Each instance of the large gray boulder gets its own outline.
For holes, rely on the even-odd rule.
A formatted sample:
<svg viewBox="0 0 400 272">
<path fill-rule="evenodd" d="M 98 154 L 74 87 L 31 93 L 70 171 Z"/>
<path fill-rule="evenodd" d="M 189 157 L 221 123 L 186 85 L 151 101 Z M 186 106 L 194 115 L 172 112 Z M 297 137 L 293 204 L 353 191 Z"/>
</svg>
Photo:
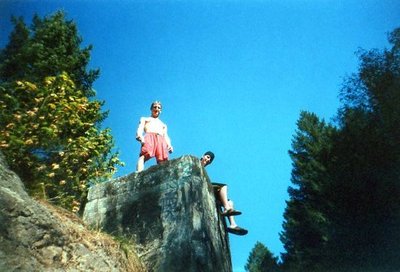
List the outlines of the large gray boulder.
<svg viewBox="0 0 400 272">
<path fill-rule="evenodd" d="M 190 156 L 185 156 L 159 165 L 154 166 L 142 172 L 132 174 L 93 187 L 89 190 L 88 199 L 83 218 L 87 224 L 117 236 L 134 241 L 138 248 L 138 254 L 149 271 L 170 272 L 182 271 L 189 272 L 210 271 L 227 272 L 232 270 L 228 236 L 225 230 L 225 222 L 217 210 L 213 189 L 207 174 L 197 158 Z"/>
<path fill-rule="evenodd" d="M 110 237 L 100 233 L 88 231 L 81 220 L 74 214 L 52 206 L 44 201 L 40 202 L 33 199 L 27 194 L 19 177 L 6 166 L 4 158 L 0 152 L 0 271 L 61 271 L 134 271 L 144 271 L 139 261 L 132 251 L 127 252 L 119 249 L 119 244 Z"/>
</svg>

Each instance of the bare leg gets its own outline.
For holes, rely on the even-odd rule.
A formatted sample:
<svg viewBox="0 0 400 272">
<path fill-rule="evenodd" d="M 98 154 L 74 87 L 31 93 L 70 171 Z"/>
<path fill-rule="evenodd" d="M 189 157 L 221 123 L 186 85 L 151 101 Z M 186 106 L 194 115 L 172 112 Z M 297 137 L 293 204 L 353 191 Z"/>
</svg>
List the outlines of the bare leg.
<svg viewBox="0 0 400 272">
<path fill-rule="evenodd" d="M 234 219 L 234 216 L 229 216 L 228 219 L 230 223 L 230 227 L 233 228 L 237 226 L 237 225 Z M 228 202 L 231 208 L 234 209 L 233 201 L 229 200 Z"/>
<path fill-rule="evenodd" d="M 140 172 L 144 170 L 144 159 L 145 159 L 144 155 L 143 155 L 139 157 L 137 164 L 136 170 L 138 170 L 135 172 Z"/>
<path fill-rule="evenodd" d="M 228 202 L 227 191 L 227 186 L 223 186 L 219 191 L 218 194 L 220 202 L 221 200 L 222 206 L 226 209 L 224 210 L 228 210 L 234 207 L 231 207 L 229 201 Z"/>
<path fill-rule="evenodd" d="M 228 216 L 228 218 L 230 226 L 228 228 L 227 226 L 227 231 L 234 234 L 239 235 L 245 235 L 249 232 L 247 230 L 242 228 L 237 225 L 235 221 L 234 216 L 230 215 L 232 216 Z M 228 206 L 231 207 L 232 210 L 234 210 L 234 205 L 233 201 L 229 200 L 228 201 Z"/>
</svg>

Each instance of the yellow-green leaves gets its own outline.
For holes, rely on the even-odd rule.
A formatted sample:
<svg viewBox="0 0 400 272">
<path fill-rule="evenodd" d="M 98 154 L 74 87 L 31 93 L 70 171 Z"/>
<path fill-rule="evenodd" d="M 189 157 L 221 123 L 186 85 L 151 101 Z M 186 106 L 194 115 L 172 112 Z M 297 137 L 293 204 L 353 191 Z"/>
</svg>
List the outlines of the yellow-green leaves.
<svg viewBox="0 0 400 272">
<path fill-rule="evenodd" d="M 79 210 L 82 199 L 85 195 L 89 184 L 101 180 L 111 177 L 117 165 L 123 165 L 118 158 L 118 154 L 112 154 L 113 140 L 109 130 L 100 130 L 96 125 L 102 118 L 100 102 L 95 100 L 91 101 L 78 89 L 66 73 L 62 73 L 56 77 L 48 77 L 40 84 L 36 84 L 26 81 L 18 81 L 4 89 L 0 96 L 0 108 L 5 109 L 0 119 L 0 148 L 10 160 L 10 164 L 25 181 L 27 186 L 34 194 L 51 200 L 75 211 Z"/>
<path fill-rule="evenodd" d="M 94 100 L 92 84 L 99 75 L 99 69 L 88 70 L 91 46 L 81 48 L 82 39 L 78 34 L 77 28 L 74 22 L 66 18 L 63 12 L 59 11 L 43 18 L 35 15 L 30 28 L 25 24 L 22 18 L 13 18 L 14 29 L 11 33 L 9 43 L 1 50 L 0 71 L 0 148 L 5 154 L 11 167 L 18 173 L 32 193 L 48 198 L 71 209 L 79 209 L 80 201 L 85 197 L 88 183 L 107 178 L 120 162 L 111 151 L 113 144 L 110 132 L 106 130 L 100 130 L 99 126 L 105 115 L 101 111 L 102 102 Z"/>
</svg>

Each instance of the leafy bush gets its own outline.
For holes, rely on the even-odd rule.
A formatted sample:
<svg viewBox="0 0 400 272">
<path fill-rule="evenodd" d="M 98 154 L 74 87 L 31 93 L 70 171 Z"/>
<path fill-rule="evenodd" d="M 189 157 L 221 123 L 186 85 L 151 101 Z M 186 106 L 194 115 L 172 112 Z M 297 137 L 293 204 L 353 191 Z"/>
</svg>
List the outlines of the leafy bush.
<svg viewBox="0 0 400 272">
<path fill-rule="evenodd" d="M 88 99 L 81 90 L 77 89 L 74 83 L 66 73 L 62 73 L 58 76 L 46 77 L 43 82 L 38 84 L 27 81 L 17 81 L 11 84 L 3 84 L 0 94 L 0 108 L 2 112 L 0 119 L 0 147 L 8 159 L 10 165 L 24 180 L 28 189 L 36 196 L 47 198 L 67 208 L 78 211 L 82 202 L 85 198 L 88 186 L 93 182 L 108 178 L 115 172 L 117 165 L 122 165 L 117 153 L 112 155 L 113 141 L 109 129 L 102 130 L 97 127 L 96 123 L 102 118 L 101 107 L 101 102 Z"/>
</svg>

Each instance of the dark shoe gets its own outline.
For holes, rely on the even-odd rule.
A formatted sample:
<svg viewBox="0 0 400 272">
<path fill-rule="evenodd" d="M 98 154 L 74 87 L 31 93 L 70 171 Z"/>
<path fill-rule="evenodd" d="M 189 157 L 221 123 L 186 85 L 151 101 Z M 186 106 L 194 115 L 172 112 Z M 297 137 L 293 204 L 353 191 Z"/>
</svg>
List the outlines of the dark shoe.
<svg viewBox="0 0 400 272">
<path fill-rule="evenodd" d="M 230 233 L 237 235 L 246 235 L 248 232 L 248 230 L 241 228 L 238 226 L 237 226 L 233 228 L 229 227 L 227 227 L 227 231 Z"/>
<path fill-rule="evenodd" d="M 222 216 L 234 216 L 242 214 L 240 213 L 242 212 L 232 209 L 228 209 L 230 210 L 227 210 L 221 213 Z"/>
</svg>

